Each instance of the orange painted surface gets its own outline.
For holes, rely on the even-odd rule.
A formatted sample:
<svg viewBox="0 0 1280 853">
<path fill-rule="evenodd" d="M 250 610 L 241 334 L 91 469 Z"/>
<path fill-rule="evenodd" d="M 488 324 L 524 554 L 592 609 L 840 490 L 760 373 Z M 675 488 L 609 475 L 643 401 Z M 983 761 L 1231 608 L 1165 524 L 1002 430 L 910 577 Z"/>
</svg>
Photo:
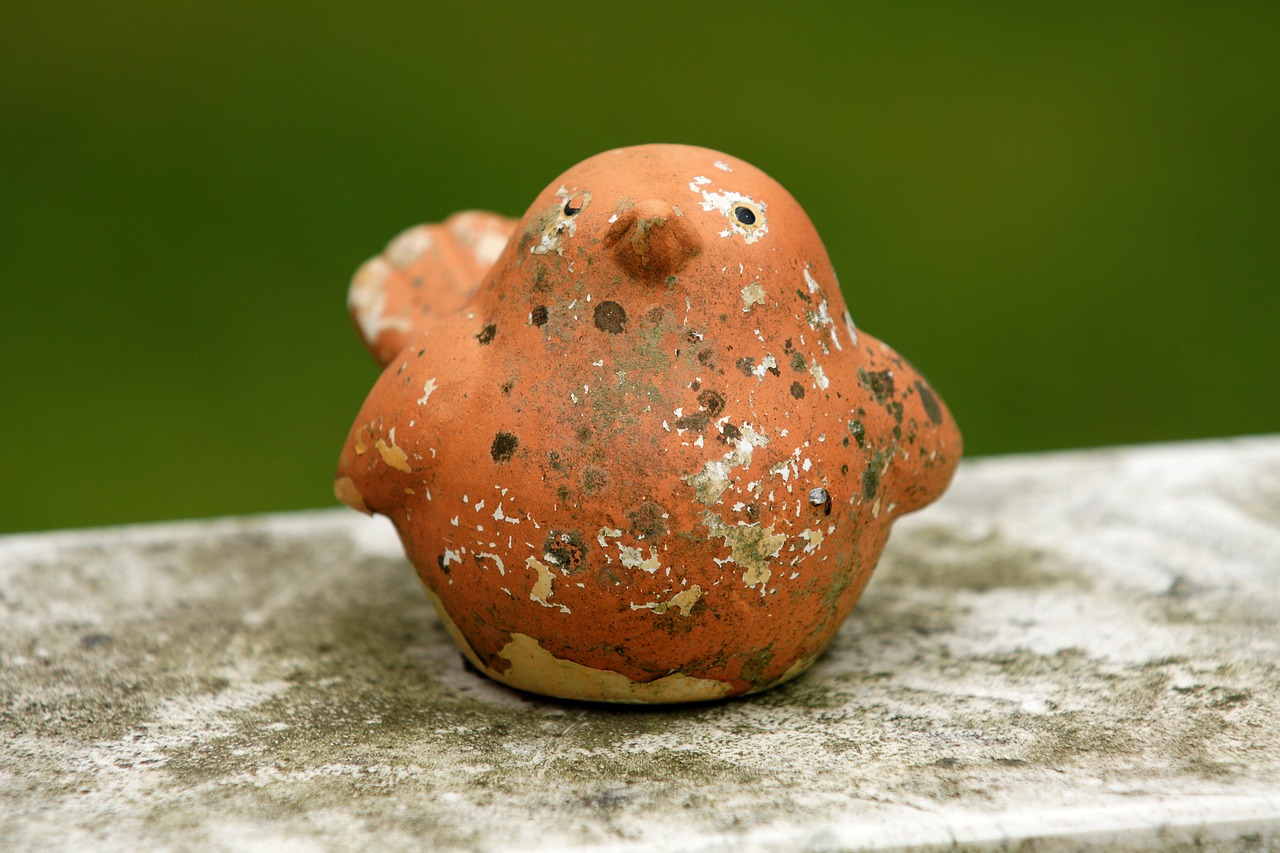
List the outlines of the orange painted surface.
<svg viewBox="0 0 1280 853">
<path fill-rule="evenodd" d="M 539 692 L 539 668 L 513 656 L 518 647 L 643 685 L 677 674 L 703 688 L 654 692 L 651 701 L 707 698 L 708 682 L 733 695 L 765 688 L 798 673 L 824 649 L 863 591 L 895 518 L 930 503 L 946 489 L 961 453 L 961 435 L 937 392 L 896 352 L 853 325 L 822 242 L 798 202 L 767 175 L 738 159 L 698 147 L 651 145 L 606 152 L 579 164 L 552 182 L 518 223 L 477 213 L 468 227 L 429 226 L 430 238 L 405 238 L 358 273 L 351 302 L 358 329 L 386 369 L 361 409 L 340 457 L 337 492 L 346 503 L 391 517 L 411 559 L 485 672 L 519 687 Z M 551 691 L 574 698 L 603 698 L 560 677 Z M 499 253 L 492 234 L 511 234 Z"/>
</svg>

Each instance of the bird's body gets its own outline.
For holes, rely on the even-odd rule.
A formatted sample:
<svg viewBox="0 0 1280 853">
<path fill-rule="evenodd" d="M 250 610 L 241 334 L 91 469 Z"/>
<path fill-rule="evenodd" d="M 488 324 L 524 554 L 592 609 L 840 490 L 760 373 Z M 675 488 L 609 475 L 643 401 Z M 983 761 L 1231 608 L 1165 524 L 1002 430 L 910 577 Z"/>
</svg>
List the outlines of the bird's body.
<svg viewBox="0 0 1280 853">
<path fill-rule="evenodd" d="M 512 686 L 567 698 L 651 702 L 697 701 L 764 689 L 802 672 L 825 648 L 868 581 L 894 518 L 936 498 L 946 487 L 960 454 L 960 436 L 945 406 L 913 368 L 883 344 L 853 326 L 823 245 L 802 209 L 783 188 L 749 164 L 704 148 L 654 145 L 605 152 L 568 171 L 539 196 L 469 297 L 445 313 L 362 316 L 353 302 L 358 324 L 375 354 L 386 329 L 405 336 L 357 418 L 341 456 L 336 491 L 351 506 L 388 515 L 458 645 L 480 670 Z M 392 293 L 380 305 L 406 304 Z"/>
</svg>

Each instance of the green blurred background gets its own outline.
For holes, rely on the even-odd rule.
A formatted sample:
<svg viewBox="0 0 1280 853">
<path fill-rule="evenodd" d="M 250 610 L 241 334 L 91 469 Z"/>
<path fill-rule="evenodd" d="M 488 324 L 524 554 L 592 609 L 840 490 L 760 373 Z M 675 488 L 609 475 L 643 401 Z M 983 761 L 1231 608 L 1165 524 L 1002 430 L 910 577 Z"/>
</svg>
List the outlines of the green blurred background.
<svg viewBox="0 0 1280 853">
<path fill-rule="evenodd" d="M 972 455 L 1267 432 L 1280 426 L 1280 4 L 984 4 L 408 3 L 210 2 L 6 3 L 0 14 L 0 205 L 3 310 L 0 314 L 0 445 L 4 453 L 0 532 L 332 505 L 330 475 L 349 424 L 377 373 L 345 318 L 345 289 L 352 270 L 402 228 L 474 206 L 517 216 L 545 184 L 573 163 L 609 147 L 652 141 L 681 141 L 726 150 L 771 172 L 805 205 L 826 241 L 858 325 L 893 344 L 928 374 L 956 413 Z"/>
</svg>

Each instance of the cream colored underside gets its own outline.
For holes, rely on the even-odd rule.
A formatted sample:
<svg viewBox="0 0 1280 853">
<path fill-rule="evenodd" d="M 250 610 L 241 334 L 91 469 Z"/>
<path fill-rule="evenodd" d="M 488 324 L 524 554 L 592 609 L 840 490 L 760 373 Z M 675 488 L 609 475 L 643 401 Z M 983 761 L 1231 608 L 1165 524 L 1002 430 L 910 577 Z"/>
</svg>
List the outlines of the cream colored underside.
<svg viewBox="0 0 1280 853">
<path fill-rule="evenodd" d="M 503 673 L 486 666 L 475 653 L 436 595 L 428 588 L 427 594 L 446 628 L 461 651 L 476 668 L 495 680 L 522 690 L 566 699 L 620 703 L 677 703 L 715 700 L 725 697 L 731 688 L 729 684 L 714 680 L 689 677 L 681 673 L 674 673 L 650 682 L 635 682 L 618 672 L 595 669 L 555 657 L 541 647 L 537 640 L 525 634 L 513 633 L 510 641 L 498 654 L 511 664 Z"/>
</svg>

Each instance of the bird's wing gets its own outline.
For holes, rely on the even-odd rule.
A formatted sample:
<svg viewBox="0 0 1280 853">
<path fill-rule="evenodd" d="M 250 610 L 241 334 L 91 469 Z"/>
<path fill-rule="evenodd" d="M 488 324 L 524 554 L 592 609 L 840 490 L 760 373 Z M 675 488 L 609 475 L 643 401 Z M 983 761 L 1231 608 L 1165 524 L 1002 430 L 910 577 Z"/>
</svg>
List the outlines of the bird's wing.
<svg viewBox="0 0 1280 853">
<path fill-rule="evenodd" d="M 443 223 L 419 225 L 409 228 L 390 241 L 383 252 L 365 262 L 354 275 L 348 294 L 348 307 L 353 323 L 366 346 L 383 367 L 392 361 L 404 346 L 432 328 L 442 318 L 453 314 L 467 303 L 508 243 L 517 221 L 484 211 L 467 211 L 454 214 Z"/>
</svg>

